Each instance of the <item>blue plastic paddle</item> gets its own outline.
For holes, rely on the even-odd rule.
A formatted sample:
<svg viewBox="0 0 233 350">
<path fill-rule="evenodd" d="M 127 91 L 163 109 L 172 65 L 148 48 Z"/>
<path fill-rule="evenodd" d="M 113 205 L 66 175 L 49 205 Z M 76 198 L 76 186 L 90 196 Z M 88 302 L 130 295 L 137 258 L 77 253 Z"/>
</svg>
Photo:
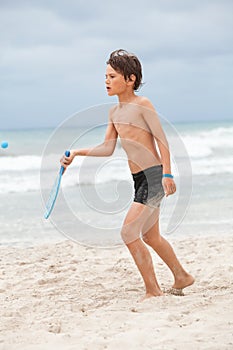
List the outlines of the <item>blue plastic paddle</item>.
<svg viewBox="0 0 233 350">
<path fill-rule="evenodd" d="M 62 165 L 59 172 L 59 173 L 55 181 L 49 196 L 48 200 L 46 204 L 46 210 L 44 214 L 44 218 L 47 220 L 50 215 L 54 207 L 59 190 L 62 176 L 64 171 L 64 167 Z M 70 155 L 70 151 L 67 150 L 65 153 L 65 154 L 68 158 Z"/>
</svg>

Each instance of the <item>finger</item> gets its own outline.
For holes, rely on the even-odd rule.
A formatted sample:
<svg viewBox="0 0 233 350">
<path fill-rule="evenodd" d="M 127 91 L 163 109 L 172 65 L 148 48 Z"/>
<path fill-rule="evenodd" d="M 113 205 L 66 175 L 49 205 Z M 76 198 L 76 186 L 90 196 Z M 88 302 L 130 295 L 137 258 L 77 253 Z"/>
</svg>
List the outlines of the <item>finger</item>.
<svg viewBox="0 0 233 350">
<path fill-rule="evenodd" d="M 176 188 L 172 186 L 173 187 L 167 187 L 165 191 L 165 193 L 166 197 L 173 194 L 174 192 L 175 194 Z"/>
<path fill-rule="evenodd" d="M 175 187 L 171 187 L 169 190 L 169 194 L 174 194 L 176 192 L 176 188 Z"/>
<path fill-rule="evenodd" d="M 64 156 L 62 160 L 63 160 L 63 163 L 69 165 L 71 161 L 69 158 Z"/>
<path fill-rule="evenodd" d="M 61 167 L 62 165 L 65 169 L 66 168 L 68 164 L 67 165 L 67 161 L 63 158 L 62 157 L 60 161 Z"/>
</svg>

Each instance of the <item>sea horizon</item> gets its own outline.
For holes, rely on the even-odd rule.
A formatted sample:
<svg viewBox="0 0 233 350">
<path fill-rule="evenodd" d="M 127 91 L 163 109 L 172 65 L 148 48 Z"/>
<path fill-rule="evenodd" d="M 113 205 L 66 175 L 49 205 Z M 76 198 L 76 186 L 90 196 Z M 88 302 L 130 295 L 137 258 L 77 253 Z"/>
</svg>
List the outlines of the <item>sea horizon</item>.
<svg viewBox="0 0 233 350">
<path fill-rule="evenodd" d="M 70 237 L 80 242 L 97 245 L 93 238 L 97 234 L 93 226 L 98 227 L 100 245 L 120 243 L 120 226 L 132 198 L 132 181 L 123 150 L 118 145 L 112 157 L 101 159 L 97 157 L 78 157 L 66 173 L 62 181 L 61 194 L 50 221 L 45 221 L 43 215 L 45 202 L 60 166 L 59 161 L 61 155 L 67 147 L 84 147 L 102 143 L 106 128 L 102 127 L 93 128 L 88 126 L 83 128 L 61 130 L 54 128 L 44 128 L 12 130 L 7 133 L 0 132 L 1 139 L 9 142 L 9 148 L 0 150 L 0 193 L 1 197 L 0 208 L 0 222 L 1 228 L 0 245 L 28 245 Z M 172 124 L 167 135 L 171 143 L 172 165 L 178 190 L 176 194 L 164 200 L 161 215 L 161 228 L 164 234 L 192 235 L 203 234 L 215 234 L 231 232 L 233 227 L 232 210 L 233 141 L 232 137 L 233 129 L 233 122 L 201 122 Z M 180 140 L 184 146 L 185 156 L 179 153 L 175 148 L 174 138 Z M 60 230 L 60 220 L 66 222 L 68 213 L 72 213 L 71 219 L 74 225 L 65 224 Z M 188 176 L 188 181 L 182 183 L 182 177 L 191 164 L 191 171 Z M 94 209 L 101 197 L 103 207 Z M 106 204 L 111 209 L 101 214 L 102 209 L 106 210 Z M 58 202 L 64 197 L 66 203 Z M 172 210 L 176 207 L 175 216 Z M 219 214 L 219 206 L 223 210 Z M 116 233 L 111 234 L 114 228 Z M 109 240 L 109 234 L 113 241 Z"/>
</svg>

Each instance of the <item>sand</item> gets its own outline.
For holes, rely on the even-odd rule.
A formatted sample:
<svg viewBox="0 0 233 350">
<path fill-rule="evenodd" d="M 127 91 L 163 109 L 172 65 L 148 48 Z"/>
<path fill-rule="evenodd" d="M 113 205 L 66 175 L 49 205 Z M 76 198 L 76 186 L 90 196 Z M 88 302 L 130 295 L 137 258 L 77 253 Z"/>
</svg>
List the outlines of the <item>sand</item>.
<svg viewBox="0 0 233 350">
<path fill-rule="evenodd" d="M 185 290 L 185 297 L 166 294 L 162 297 L 151 298 L 141 303 L 137 301 L 144 295 L 143 282 L 126 248 L 122 246 L 112 249 L 88 248 L 69 241 L 23 249 L 8 247 L 1 247 L 0 272 L 0 350 L 55 349 L 59 350 L 84 349 L 88 350 L 111 349 L 167 349 L 208 349 L 212 350 L 233 349 L 233 238 L 229 236 L 219 237 L 215 236 L 188 238 L 179 238 L 172 234 L 168 239 L 172 244 L 185 268 L 196 277 L 196 283 Z M 159 282 L 165 290 L 172 285 L 172 275 L 160 258 L 153 254 L 154 262 Z"/>
</svg>

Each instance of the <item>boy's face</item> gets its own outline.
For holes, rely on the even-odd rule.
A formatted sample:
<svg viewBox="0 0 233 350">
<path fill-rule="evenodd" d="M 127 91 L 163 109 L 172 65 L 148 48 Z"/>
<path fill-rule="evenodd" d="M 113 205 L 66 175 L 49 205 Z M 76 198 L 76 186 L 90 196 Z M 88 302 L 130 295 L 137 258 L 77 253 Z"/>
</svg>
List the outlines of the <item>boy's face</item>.
<svg viewBox="0 0 233 350">
<path fill-rule="evenodd" d="M 116 71 L 108 64 L 106 70 L 106 76 L 105 74 L 106 79 L 105 81 L 107 92 L 109 96 L 119 95 L 123 93 L 131 86 L 132 86 L 132 82 L 130 81 L 126 81 L 123 75 L 120 73 Z"/>
</svg>

